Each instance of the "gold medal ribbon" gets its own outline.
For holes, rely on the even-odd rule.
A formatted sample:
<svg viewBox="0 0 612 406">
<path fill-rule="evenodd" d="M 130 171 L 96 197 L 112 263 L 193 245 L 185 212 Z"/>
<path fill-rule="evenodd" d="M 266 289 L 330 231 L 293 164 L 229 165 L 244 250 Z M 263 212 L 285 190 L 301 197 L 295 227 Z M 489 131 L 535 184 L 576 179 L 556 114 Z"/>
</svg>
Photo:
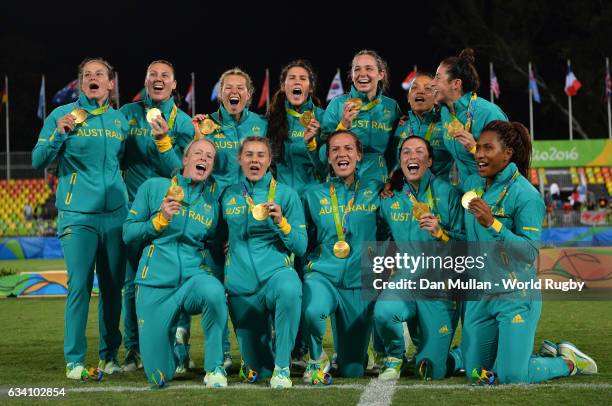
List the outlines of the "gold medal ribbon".
<svg viewBox="0 0 612 406">
<path fill-rule="evenodd" d="M 300 113 L 293 109 L 286 107 L 285 109 L 287 113 L 293 117 L 297 118 L 299 119 L 303 114 L 304 113 Z M 314 110 L 310 112 L 313 114 L 314 114 Z"/>
<path fill-rule="evenodd" d="M 506 196 L 509 188 L 514 181 L 515 181 L 519 174 L 518 168 L 512 176 L 506 183 L 502 191 L 499 196 L 497 202 L 492 206 L 492 210 L 493 212 L 493 208 L 498 208 L 500 204 Z M 485 188 L 486 186 L 486 179 L 485 181 Z"/>
<path fill-rule="evenodd" d="M 267 201 L 269 203 L 273 202 L 275 198 L 275 195 L 277 183 L 273 176 L 270 182 Z M 246 185 L 243 184 L 243 191 L 242 193 L 248 205 L 251 210 L 252 211 L 255 206 L 255 204 L 248 192 Z"/>
<path fill-rule="evenodd" d="M 175 123 L 178 110 L 177 106 L 175 105 L 173 105 L 169 119 L 167 123 L 168 125 L 168 131 L 171 131 L 174 126 Z M 145 112 L 147 112 L 151 109 L 146 107 Z"/>
<path fill-rule="evenodd" d="M 426 189 L 427 204 L 432 211 L 437 211 L 434 198 L 431 189 L 431 178 Z M 414 196 L 409 187 L 409 190 L 405 192 L 408 196 L 412 204 L 414 205 L 419 202 L 418 201 L 416 197 Z M 436 213 L 431 213 L 434 214 Z"/>
<path fill-rule="evenodd" d="M 429 141 L 431 137 L 436 124 L 433 120 L 429 125 L 426 133 L 424 138 L 425 140 Z M 411 136 L 415 136 L 414 132 L 412 128 L 412 120 L 409 115 L 408 120 L 408 128 Z"/>
<path fill-rule="evenodd" d="M 476 92 L 473 92 L 469 102 L 467 110 L 466 117 L 465 131 L 470 132 L 474 120 L 474 116 L 475 106 L 473 106 L 473 102 L 477 99 L 477 95 Z M 454 113 L 451 112 L 450 114 L 453 120 L 458 120 L 461 124 L 461 122 Z"/>
<path fill-rule="evenodd" d="M 330 182 L 330 196 L 331 200 L 333 217 L 335 225 L 338 241 L 345 241 L 345 235 L 348 229 L 348 221 L 350 213 L 354 204 L 354 201 L 358 190 L 359 182 L 358 180 L 357 182 L 351 198 L 348 203 L 346 210 L 344 210 L 342 219 L 340 219 L 339 208 L 336 192 L 335 186 L 333 182 Z"/>
</svg>

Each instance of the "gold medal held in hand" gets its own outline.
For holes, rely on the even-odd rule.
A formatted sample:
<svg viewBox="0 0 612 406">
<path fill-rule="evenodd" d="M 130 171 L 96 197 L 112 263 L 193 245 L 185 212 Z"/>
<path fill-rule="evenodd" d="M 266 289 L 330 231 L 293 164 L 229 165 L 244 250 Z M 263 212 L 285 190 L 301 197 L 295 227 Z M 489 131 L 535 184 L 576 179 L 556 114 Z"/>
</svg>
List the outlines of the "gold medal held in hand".
<svg viewBox="0 0 612 406">
<path fill-rule="evenodd" d="M 461 199 L 461 203 L 463 207 L 467 210 L 469 208 L 469 204 L 473 199 L 478 197 L 478 195 L 472 190 L 465 193 L 464 194 Z"/>
<path fill-rule="evenodd" d="M 348 100 L 348 103 L 352 103 L 356 105 L 353 109 L 359 112 L 362 107 L 363 103 L 361 99 L 357 97 L 356 97 Z"/>
<path fill-rule="evenodd" d="M 79 124 L 83 123 L 86 119 L 87 117 L 87 113 L 84 109 L 76 108 L 70 112 L 70 114 L 74 119 L 75 124 Z"/>
<path fill-rule="evenodd" d="M 419 202 L 415 202 L 412 208 L 412 213 L 413 217 L 419 220 L 425 215 L 428 213 L 430 213 L 430 209 L 427 203 Z"/>
<path fill-rule="evenodd" d="M 177 201 L 181 203 L 184 198 L 185 197 L 184 192 L 182 187 L 177 184 L 177 182 L 176 177 L 172 178 L 172 183 L 168 190 L 167 191 L 166 196 L 169 197 L 173 198 Z"/>
<path fill-rule="evenodd" d="M 300 116 L 299 121 L 302 126 L 306 128 L 310 123 L 314 117 L 314 115 L 312 111 L 306 111 Z"/>
<path fill-rule="evenodd" d="M 146 114 L 146 119 L 148 123 L 151 123 L 156 119 L 161 116 L 162 116 L 162 112 L 158 109 L 156 108 L 152 108 L 148 110 Z"/>
<path fill-rule="evenodd" d="M 269 217 L 269 208 L 263 204 L 258 204 L 254 206 L 252 210 L 252 214 L 255 219 L 259 221 L 263 221 Z"/>
<path fill-rule="evenodd" d="M 199 122 L 198 125 L 199 131 L 200 131 L 202 135 L 208 135 L 215 131 L 216 126 L 213 120 L 209 118 L 205 118 L 205 119 Z"/>
<path fill-rule="evenodd" d="M 349 256 L 350 252 L 350 245 L 345 241 L 338 241 L 334 244 L 333 248 L 333 252 L 336 257 L 343 259 Z"/>
<path fill-rule="evenodd" d="M 454 137 L 459 132 L 464 130 L 464 126 L 463 125 L 458 119 L 455 119 L 449 123 L 448 126 L 448 134 Z"/>
</svg>

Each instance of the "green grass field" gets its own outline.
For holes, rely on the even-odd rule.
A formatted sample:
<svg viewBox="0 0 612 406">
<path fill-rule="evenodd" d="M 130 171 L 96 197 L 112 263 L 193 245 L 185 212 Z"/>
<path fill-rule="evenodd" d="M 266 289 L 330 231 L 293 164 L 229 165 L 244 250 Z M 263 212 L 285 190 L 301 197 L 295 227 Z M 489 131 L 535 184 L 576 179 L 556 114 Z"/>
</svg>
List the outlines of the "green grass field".
<svg viewBox="0 0 612 406">
<path fill-rule="evenodd" d="M 229 389 L 206 390 L 201 383 L 202 375 L 198 370 L 193 370 L 183 379 L 174 381 L 165 390 L 149 390 L 142 371 L 103 377 L 103 381 L 82 383 L 68 380 L 64 377 L 63 346 L 63 317 L 64 299 L 0 299 L 0 315 L 2 322 L 0 341 L 0 402 L 7 400 L 6 392 L 9 387 L 47 387 L 66 388 L 65 400 L 72 402 L 110 402 L 154 404 L 182 401 L 190 403 L 227 405 L 240 403 L 257 404 L 357 404 L 372 379 L 335 379 L 330 387 L 309 389 L 303 386 L 299 377 L 294 378 L 295 389 L 280 392 L 267 389 L 266 382 L 250 385 L 238 384 L 235 367 L 231 370 Z M 483 404 L 487 403 L 520 404 L 558 404 L 612 403 L 612 356 L 610 352 L 612 341 L 612 302 L 545 302 L 536 338 L 536 344 L 545 338 L 555 340 L 567 339 L 575 343 L 597 361 L 601 373 L 593 376 L 580 376 L 558 379 L 545 384 L 521 386 L 471 387 L 463 378 L 457 377 L 441 381 L 424 383 L 410 377 L 399 379 L 391 404 L 410 404 L 428 402 L 439 404 Z M 88 338 L 88 365 L 97 365 L 97 298 L 92 298 L 87 332 Z M 20 270 L 63 269 L 62 261 L 0 261 L 0 267 Z M 193 319 L 192 356 L 199 367 L 203 364 L 202 339 L 198 316 Z M 235 365 L 240 361 L 236 343 L 232 336 L 232 347 Z M 328 353 L 333 352 L 329 333 L 324 344 Z M 12 402 L 31 403 L 32 399 L 23 397 Z"/>
</svg>

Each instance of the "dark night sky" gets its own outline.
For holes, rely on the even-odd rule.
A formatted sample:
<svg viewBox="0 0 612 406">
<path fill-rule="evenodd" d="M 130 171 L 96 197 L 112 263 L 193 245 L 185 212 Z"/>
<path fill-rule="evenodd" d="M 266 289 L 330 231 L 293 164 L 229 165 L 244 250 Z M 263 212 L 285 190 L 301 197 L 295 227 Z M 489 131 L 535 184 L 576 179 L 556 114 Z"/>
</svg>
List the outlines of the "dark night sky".
<svg viewBox="0 0 612 406">
<path fill-rule="evenodd" d="M 426 2 L 417 6 L 402 6 L 397 2 L 371 2 L 362 6 L 355 3 L 344 5 L 289 2 L 271 8 L 259 2 L 248 5 L 220 2 L 214 8 L 203 3 L 166 2 L 164 6 L 142 1 L 114 3 L 108 1 L 88 4 L 83 2 L 35 6 L 10 4 L 13 9 L 0 15 L 0 74 L 9 74 L 11 105 L 11 150 L 33 149 L 41 124 L 36 112 L 41 73 L 45 73 L 47 86 L 47 113 L 54 107 L 50 101 L 54 93 L 75 77 L 77 64 L 86 56 L 101 56 L 109 60 L 120 74 L 121 104 L 127 103 L 142 87 L 146 67 L 151 60 L 163 58 L 173 62 L 177 71 L 178 89 L 184 96 L 192 70 L 196 73 L 197 112 L 211 112 L 217 105 L 209 100 L 212 87 L 223 70 L 239 65 L 252 75 L 257 89 L 253 99 L 258 99 L 266 66 L 270 69 L 272 91 L 277 89 L 278 76 L 283 65 L 294 58 L 303 57 L 311 61 L 319 76 L 318 95 L 323 98 L 337 68 L 341 69 L 346 90 L 348 86 L 346 75 L 352 55 L 360 49 L 373 48 L 388 61 L 392 81 L 390 95 L 406 110 L 405 96 L 399 84 L 415 63 L 424 70 L 434 71 L 442 58 L 459 52 L 464 44 L 444 42 L 435 28 L 439 3 Z M 499 103 L 512 119 L 528 124 L 527 83 L 510 85 L 503 65 L 495 69 L 503 92 Z M 567 138 L 567 119 L 544 104 L 535 108 L 536 133 L 538 138 Z M 565 74 L 564 59 L 561 55 L 545 71 L 548 84 L 559 88 L 557 95 L 564 102 L 562 90 Z M 481 96 L 489 98 L 488 56 L 475 45 L 478 70 L 481 76 Z M 594 137 L 606 136 L 605 120 L 601 120 L 588 127 Z M 580 65 L 596 62 L 574 60 L 574 72 L 581 79 Z M 0 138 L 5 140 L 4 110 L 1 115 Z M 488 2 L 482 0 L 482 14 L 487 15 Z M 600 100 L 594 100 L 597 109 L 604 105 Z M 572 36 L 560 28 L 558 35 Z M 551 16 L 551 30 L 557 25 Z"/>
</svg>

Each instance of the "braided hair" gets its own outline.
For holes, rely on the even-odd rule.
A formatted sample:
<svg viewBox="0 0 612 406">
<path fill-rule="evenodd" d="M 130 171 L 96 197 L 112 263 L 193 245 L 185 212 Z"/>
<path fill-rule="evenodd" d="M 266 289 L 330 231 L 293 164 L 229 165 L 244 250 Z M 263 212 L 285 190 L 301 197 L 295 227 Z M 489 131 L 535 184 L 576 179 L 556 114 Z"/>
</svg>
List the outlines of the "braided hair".
<svg viewBox="0 0 612 406">
<path fill-rule="evenodd" d="M 510 122 L 498 120 L 494 120 L 487 124 L 481 132 L 489 131 L 496 133 L 499 141 L 502 145 L 502 147 L 512 149 L 511 161 L 516 164 L 521 175 L 527 177 L 531 160 L 532 148 L 531 138 L 528 129 L 522 124 L 518 122 Z"/>
</svg>

